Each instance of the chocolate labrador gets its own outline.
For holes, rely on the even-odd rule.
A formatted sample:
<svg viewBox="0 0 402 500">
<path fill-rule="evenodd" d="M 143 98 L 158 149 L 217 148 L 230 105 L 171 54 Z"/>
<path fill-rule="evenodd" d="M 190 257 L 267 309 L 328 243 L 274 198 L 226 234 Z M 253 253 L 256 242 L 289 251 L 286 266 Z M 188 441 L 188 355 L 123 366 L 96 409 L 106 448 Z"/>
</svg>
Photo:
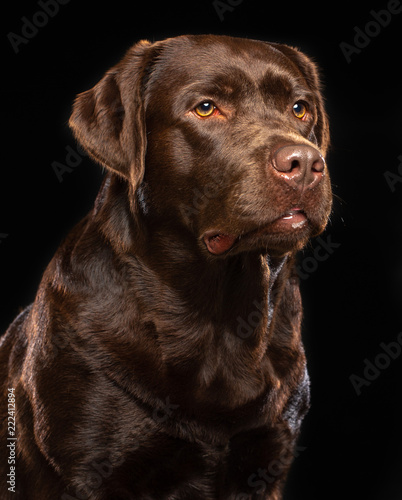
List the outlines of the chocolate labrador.
<svg viewBox="0 0 402 500">
<path fill-rule="evenodd" d="M 78 140 L 94 159 L 106 168 L 106 175 L 92 211 L 69 234 L 46 269 L 34 302 L 16 318 L 3 338 L 0 351 L 2 451 L 2 499 L 35 500 L 213 500 L 280 499 L 287 471 L 298 450 L 295 443 L 309 401 L 309 384 L 300 332 L 302 309 L 294 263 L 295 254 L 312 237 L 324 231 L 331 208 L 331 188 L 325 157 L 329 139 L 328 126 L 315 65 L 298 50 L 284 45 L 222 36 L 180 36 L 155 43 L 139 42 L 91 89 L 77 96 L 69 124 Z"/>
</svg>

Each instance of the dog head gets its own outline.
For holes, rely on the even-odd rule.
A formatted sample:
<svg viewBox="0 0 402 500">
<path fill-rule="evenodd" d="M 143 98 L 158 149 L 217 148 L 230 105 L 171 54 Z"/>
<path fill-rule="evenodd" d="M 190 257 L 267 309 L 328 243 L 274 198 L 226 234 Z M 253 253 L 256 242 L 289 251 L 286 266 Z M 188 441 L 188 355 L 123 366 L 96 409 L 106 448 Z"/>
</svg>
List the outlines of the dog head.
<svg viewBox="0 0 402 500">
<path fill-rule="evenodd" d="M 70 123 L 76 136 L 92 157 L 129 183 L 133 210 L 140 212 L 156 227 L 171 227 L 174 234 L 185 233 L 204 254 L 215 257 L 256 250 L 279 254 L 295 251 L 303 247 L 309 238 L 323 232 L 330 214 L 332 198 L 329 175 L 325 160 L 329 139 L 328 124 L 315 65 L 303 53 L 287 46 L 251 40 L 207 35 L 177 37 L 153 44 L 143 41 L 131 48 L 121 62 L 111 69 L 94 88 L 77 96 Z"/>
</svg>

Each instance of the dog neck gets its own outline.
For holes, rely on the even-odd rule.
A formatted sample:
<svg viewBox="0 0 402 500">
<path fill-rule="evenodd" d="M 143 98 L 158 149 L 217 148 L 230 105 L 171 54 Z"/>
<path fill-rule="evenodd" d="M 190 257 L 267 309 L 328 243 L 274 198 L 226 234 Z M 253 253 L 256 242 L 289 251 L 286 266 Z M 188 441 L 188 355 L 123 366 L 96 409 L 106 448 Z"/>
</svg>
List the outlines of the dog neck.
<svg viewBox="0 0 402 500">
<path fill-rule="evenodd" d="M 278 288 L 278 279 L 281 273 L 287 275 L 292 259 L 289 254 L 278 256 L 273 256 L 260 250 L 222 257 L 208 255 L 207 250 L 200 247 L 193 233 L 179 225 L 149 217 L 148 210 L 143 196 L 131 193 L 129 187 L 116 176 L 107 175 L 94 206 L 93 219 L 100 221 L 102 232 L 113 247 L 116 253 L 132 266 L 133 271 L 130 276 L 152 276 L 155 282 L 161 284 L 156 298 L 150 293 L 144 300 L 151 310 L 154 301 L 160 304 L 164 297 L 169 297 L 165 306 L 171 308 L 175 302 L 184 305 L 188 304 L 190 309 L 187 314 L 197 314 L 198 321 L 207 318 L 212 320 L 229 324 L 234 315 L 242 317 L 247 316 L 258 306 L 259 311 L 265 311 L 269 324 L 272 314 L 273 298 Z"/>
<path fill-rule="evenodd" d="M 120 270 L 119 286 L 125 290 L 123 300 L 131 308 L 132 324 L 139 327 L 133 339 L 127 331 L 124 341 L 126 345 L 134 341 L 137 347 L 125 351 L 126 360 L 119 360 L 131 370 L 139 355 L 138 363 L 161 372 L 160 380 L 190 381 L 179 388 L 183 394 L 198 387 L 199 401 L 203 400 L 201 387 L 206 391 L 216 383 L 226 385 L 232 405 L 243 404 L 251 397 L 256 397 L 264 391 L 268 371 L 270 380 L 275 380 L 274 368 L 265 365 L 270 363 L 265 355 L 273 335 L 275 319 L 273 315 L 289 275 L 291 260 L 290 256 L 272 257 L 259 251 L 247 252 L 221 258 L 207 255 L 190 232 L 174 225 L 162 224 L 139 217 L 133 217 L 128 201 L 127 190 L 121 183 L 111 180 L 106 183 L 106 192 L 100 192 L 92 217 L 93 223 L 99 226 L 104 238 L 114 250 L 114 259 Z M 154 352 L 141 352 L 142 338 L 146 337 L 148 349 L 150 340 L 154 343 Z M 238 381 L 248 373 L 249 381 Z M 121 349 L 115 352 L 121 357 Z"/>
</svg>

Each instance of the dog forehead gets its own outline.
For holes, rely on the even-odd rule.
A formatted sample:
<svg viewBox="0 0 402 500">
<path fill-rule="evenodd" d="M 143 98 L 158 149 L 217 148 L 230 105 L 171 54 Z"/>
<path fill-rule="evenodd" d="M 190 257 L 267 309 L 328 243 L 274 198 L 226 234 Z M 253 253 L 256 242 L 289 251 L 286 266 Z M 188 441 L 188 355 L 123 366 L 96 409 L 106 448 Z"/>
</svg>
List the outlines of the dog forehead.
<svg viewBox="0 0 402 500">
<path fill-rule="evenodd" d="M 182 87 L 195 82 L 220 80 L 222 84 L 225 79 L 230 86 L 230 80 L 235 82 L 238 76 L 242 76 L 244 81 L 260 82 L 270 74 L 291 78 L 301 76 L 294 64 L 279 50 L 266 42 L 225 36 L 209 35 L 195 35 L 169 39 L 162 45 L 149 79 L 149 86 L 170 92 L 174 88 Z"/>
</svg>

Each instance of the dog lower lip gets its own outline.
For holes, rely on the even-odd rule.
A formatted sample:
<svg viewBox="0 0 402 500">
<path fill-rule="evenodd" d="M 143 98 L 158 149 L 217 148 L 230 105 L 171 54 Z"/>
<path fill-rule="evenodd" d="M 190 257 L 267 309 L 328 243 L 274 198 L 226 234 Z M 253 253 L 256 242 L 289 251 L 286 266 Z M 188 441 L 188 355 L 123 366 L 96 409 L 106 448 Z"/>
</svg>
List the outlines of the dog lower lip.
<svg viewBox="0 0 402 500">
<path fill-rule="evenodd" d="M 302 209 L 298 207 L 294 207 L 263 227 L 252 234 L 260 235 L 272 233 L 272 234 L 285 233 L 293 232 L 291 231 L 304 227 L 308 223 L 308 219 L 305 213 Z"/>
<path fill-rule="evenodd" d="M 296 229 L 305 225 L 308 220 L 306 215 L 304 211 L 297 207 L 290 210 L 283 215 L 277 220 L 279 224 L 285 228 L 290 227 L 288 228 Z"/>
</svg>

